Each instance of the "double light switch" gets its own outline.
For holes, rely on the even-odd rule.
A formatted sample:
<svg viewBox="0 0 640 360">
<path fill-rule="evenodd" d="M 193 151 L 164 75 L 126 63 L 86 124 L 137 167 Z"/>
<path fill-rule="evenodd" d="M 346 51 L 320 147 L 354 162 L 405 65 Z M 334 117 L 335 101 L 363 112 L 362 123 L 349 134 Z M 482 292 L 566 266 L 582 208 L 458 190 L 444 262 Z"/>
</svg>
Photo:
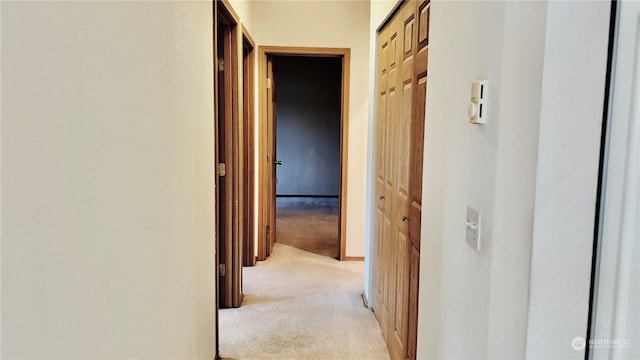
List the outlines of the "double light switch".
<svg viewBox="0 0 640 360">
<path fill-rule="evenodd" d="M 480 80 L 472 82 L 471 91 L 470 103 L 468 109 L 469 122 L 473 124 L 486 124 L 487 120 L 487 106 L 488 80 Z"/>
</svg>

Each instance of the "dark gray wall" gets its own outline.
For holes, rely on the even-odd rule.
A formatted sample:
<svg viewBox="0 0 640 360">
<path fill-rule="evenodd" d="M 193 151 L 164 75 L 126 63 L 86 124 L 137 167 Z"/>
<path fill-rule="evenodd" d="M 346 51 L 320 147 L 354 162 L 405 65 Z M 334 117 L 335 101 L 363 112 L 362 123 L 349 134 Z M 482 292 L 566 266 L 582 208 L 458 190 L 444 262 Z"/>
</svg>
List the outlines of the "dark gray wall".
<svg viewBox="0 0 640 360">
<path fill-rule="evenodd" d="M 277 159 L 282 161 L 283 165 L 277 167 L 277 195 L 310 195 L 337 196 L 339 191 L 341 91 L 341 58 L 321 58 L 278 56 L 274 60 L 275 69 L 277 133 Z"/>
</svg>

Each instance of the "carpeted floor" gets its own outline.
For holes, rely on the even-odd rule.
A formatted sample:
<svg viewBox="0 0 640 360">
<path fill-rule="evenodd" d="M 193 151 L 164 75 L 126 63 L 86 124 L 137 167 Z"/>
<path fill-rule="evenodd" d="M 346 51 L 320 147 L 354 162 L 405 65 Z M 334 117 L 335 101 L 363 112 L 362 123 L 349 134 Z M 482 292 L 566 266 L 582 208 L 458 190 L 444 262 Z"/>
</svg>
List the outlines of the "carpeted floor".
<svg viewBox="0 0 640 360">
<path fill-rule="evenodd" d="M 277 197 L 276 202 L 276 241 L 280 243 L 317 254 L 337 259 L 339 255 L 338 230 L 338 198 L 297 198 Z"/>
<path fill-rule="evenodd" d="M 371 310 L 364 307 L 361 295 L 363 283 L 363 262 L 342 262 L 307 252 L 285 245 L 276 243 L 272 256 L 254 267 L 244 268 L 244 302 L 239 309 L 223 309 L 219 311 L 219 338 L 220 354 L 223 359 L 363 359 L 371 360 L 390 359 L 377 322 Z"/>
</svg>

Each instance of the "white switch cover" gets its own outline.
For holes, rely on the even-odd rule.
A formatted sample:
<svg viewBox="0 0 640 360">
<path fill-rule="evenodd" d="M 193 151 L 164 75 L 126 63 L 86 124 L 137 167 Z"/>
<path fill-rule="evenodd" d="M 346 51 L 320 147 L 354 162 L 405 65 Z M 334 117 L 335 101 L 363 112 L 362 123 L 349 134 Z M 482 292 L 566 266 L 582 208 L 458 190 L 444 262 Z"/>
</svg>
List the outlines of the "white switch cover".
<svg viewBox="0 0 640 360">
<path fill-rule="evenodd" d="M 471 91 L 470 101 L 468 109 L 469 122 L 473 124 L 487 124 L 487 106 L 488 80 L 479 80 L 472 82 Z"/>
<path fill-rule="evenodd" d="M 466 242 L 479 252 L 480 252 L 481 238 L 480 236 L 481 232 L 481 213 L 477 210 L 467 206 L 466 229 Z"/>
</svg>

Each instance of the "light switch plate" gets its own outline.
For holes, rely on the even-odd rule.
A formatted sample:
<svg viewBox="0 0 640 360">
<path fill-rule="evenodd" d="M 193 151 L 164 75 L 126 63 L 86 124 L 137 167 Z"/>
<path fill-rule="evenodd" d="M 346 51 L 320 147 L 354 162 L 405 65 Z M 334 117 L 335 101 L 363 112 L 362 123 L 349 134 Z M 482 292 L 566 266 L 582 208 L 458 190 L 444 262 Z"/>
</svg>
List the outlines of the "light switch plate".
<svg viewBox="0 0 640 360">
<path fill-rule="evenodd" d="M 487 104 L 488 84 L 488 80 L 480 80 L 472 82 L 471 89 L 470 103 L 469 104 L 468 111 L 469 121 L 471 124 L 482 125 L 487 123 Z"/>
<path fill-rule="evenodd" d="M 466 242 L 480 253 L 481 237 L 481 214 L 479 211 L 468 206 L 467 209 L 467 213 L 465 225 L 466 225 Z"/>
</svg>

